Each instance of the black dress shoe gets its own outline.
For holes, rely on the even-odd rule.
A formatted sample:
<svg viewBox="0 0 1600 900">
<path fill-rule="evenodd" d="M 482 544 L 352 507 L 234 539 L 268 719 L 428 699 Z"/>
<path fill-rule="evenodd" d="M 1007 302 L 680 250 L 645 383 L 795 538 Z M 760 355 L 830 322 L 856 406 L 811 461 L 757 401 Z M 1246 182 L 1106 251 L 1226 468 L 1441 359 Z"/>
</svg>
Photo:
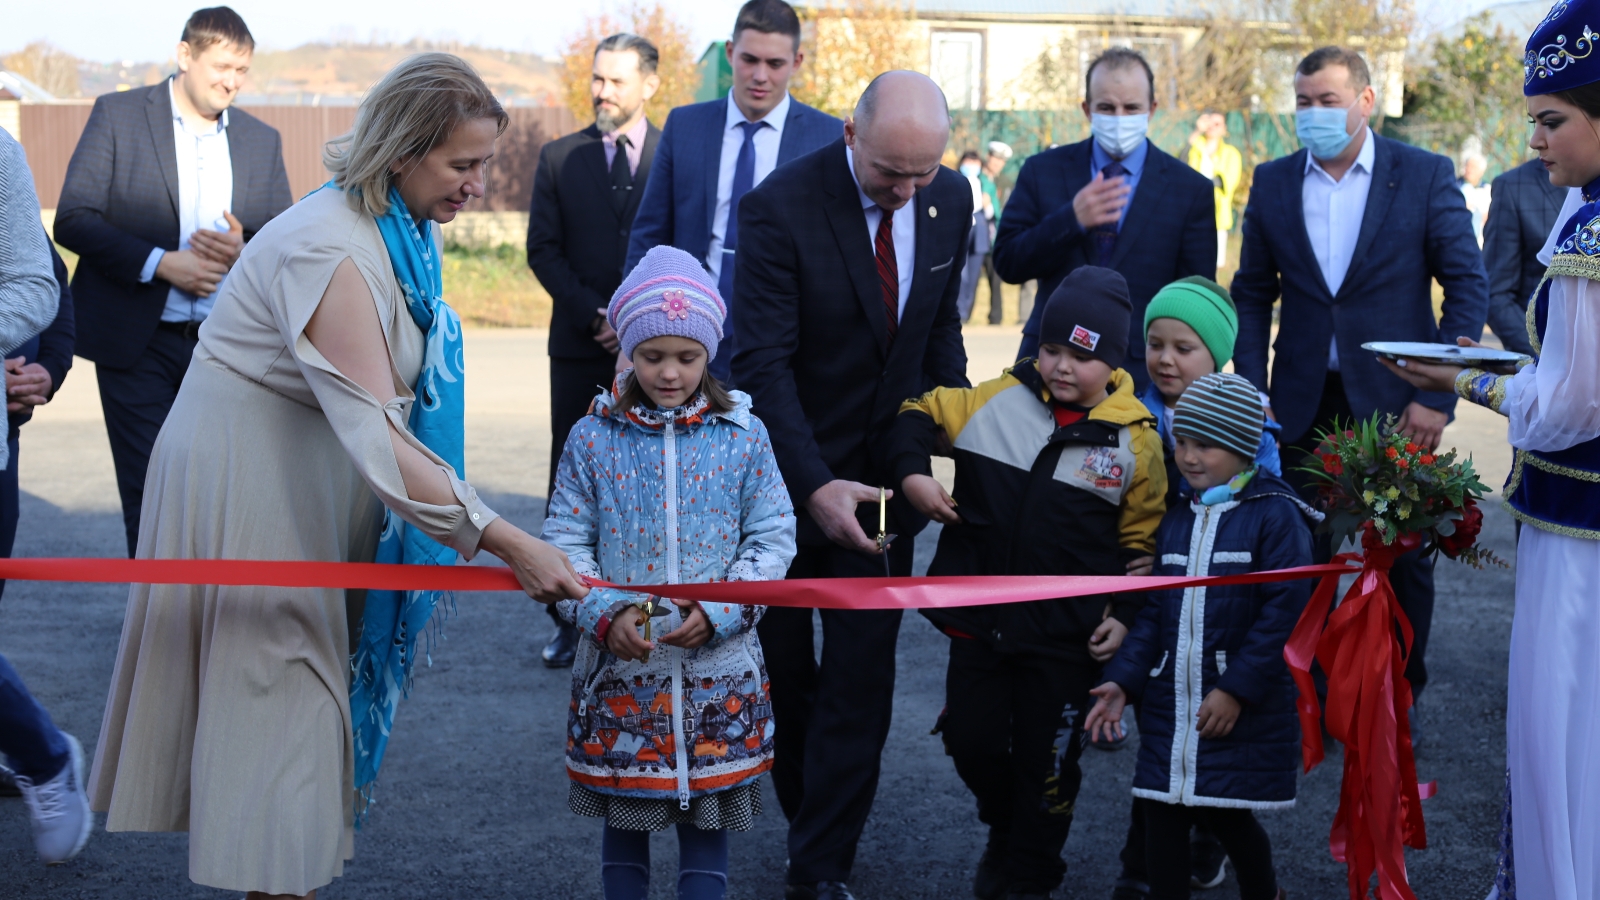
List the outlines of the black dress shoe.
<svg viewBox="0 0 1600 900">
<path fill-rule="evenodd" d="M 545 666 L 551 668 L 569 668 L 574 664 L 578 640 L 578 632 L 574 625 L 561 623 L 547 645 L 542 649 L 541 656 Z"/>
<path fill-rule="evenodd" d="M 845 882 L 822 881 L 809 884 L 785 884 L 785 900 L 856 900 Z"/>
<path fill-rule="evenodd" d="M 1005 895 L 1008 880 L 1005 873 L 990 857 L 990 852 L 986 850 L 978 863 L 973 883 L 973 893 L 977 900 L 1001 900 Z"/>
</svg>

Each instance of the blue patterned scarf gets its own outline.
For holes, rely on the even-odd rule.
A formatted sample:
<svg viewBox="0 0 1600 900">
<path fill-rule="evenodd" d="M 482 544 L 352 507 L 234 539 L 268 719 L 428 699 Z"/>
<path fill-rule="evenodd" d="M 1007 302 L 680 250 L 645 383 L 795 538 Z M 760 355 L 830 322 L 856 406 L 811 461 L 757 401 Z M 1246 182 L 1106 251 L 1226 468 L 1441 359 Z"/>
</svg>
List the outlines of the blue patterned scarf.
<svg viewBox="0 0 1600 900">
<path fill-rule="evenodd" d="M 459 315 L 442 300 L 441 260 L 430 233 L 426 237 L 408 211 L 398 189 L 391 186 L 388 212 L 376 220 L 412 319 L 426 333 L 426 351 L 408 423 L 414 436 L 464 477 L 464 377 L 462 336 Z M 417 639 L 426 629 L 440 600 L 451 599 L 442 591 L 371 591 L 367 592 L 361 639 L 353 658 L 350 697 L 358 810 L 363 813 L 370 798 L 400 698 L 409 692 Z M 459 553 L 434 541 L 387 509 L 375 561 L 381 563 L 456 565 Z"/>
</svg>

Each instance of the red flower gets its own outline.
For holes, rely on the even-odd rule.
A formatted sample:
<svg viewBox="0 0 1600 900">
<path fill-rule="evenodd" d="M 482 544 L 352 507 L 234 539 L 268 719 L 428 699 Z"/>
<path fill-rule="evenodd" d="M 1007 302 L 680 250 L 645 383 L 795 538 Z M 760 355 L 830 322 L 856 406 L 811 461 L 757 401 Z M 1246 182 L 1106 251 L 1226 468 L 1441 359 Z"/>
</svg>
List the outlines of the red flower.
<svg viewBox="0 0 1600 900">
<path fill-rule="evenodd" d="M 1405 459 L 1398 459 L 1396 463 L 1399 468 L 1404 469 L 1409 468 L 1409 461 Z"/>
<path fill-rule="evenodd" d="M 1474 546 L 1482 527 L 1483 515 L 1474 500 L 1467 499 L 1462 509 L 1463 518 L 1456 521 L 1453 535 L 1438 537 L 1438 546 L 1449 558 L 1455 558 L 1464 551 Z"/>
<path fill-rule="evenodd" d="M 1330 453 L 1322 455 L 1321 460 L 1325 473 L 1337 476 L 1343 473 L 1342 459 L 1338 456 Z"/>
<path fill-rule="evenodd" d="M 1398 451 L 1395 447 L 1391 446 L 1386 449 L 1386 454 L 1389 459 L 1395 459 L 1399 456 Z"/>
<path fill-rule="evenodd" d="M 1416 454 L 1421 448 L 1420 446 L 1412 442 L 1407 442 L 1405 446 L 1405 452 L 1409 454 Z"/>
<path fill-rule="evenodd" d="M 1420 458 L 1420 462 L 1425 465 L 1431 465 L 1435 463 L 1436 457 L 1432 454 L 1423 454 Z"/>
<path fill-rule="evenodd" d="M 1343 435 L 1347 438 L 1354 438 L 1356 435 L 1353 430 L 1346 430 Z"/>
</svg>

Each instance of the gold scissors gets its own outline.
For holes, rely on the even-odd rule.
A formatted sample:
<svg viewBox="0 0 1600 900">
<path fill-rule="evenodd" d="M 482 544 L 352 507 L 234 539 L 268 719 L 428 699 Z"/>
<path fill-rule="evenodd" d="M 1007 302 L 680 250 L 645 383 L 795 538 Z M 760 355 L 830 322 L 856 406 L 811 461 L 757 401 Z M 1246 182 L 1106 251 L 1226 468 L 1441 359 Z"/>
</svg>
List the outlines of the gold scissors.
<svg viewBox="0 0 1600 900">
<path fill-rule="evenodd" d="M 671 610 L 661 597 L 650 595 L 643 601 L 635 605 L 643 612 L 645 617 L 643 625 L 643 639 L 647 642 L 652 641 L 652 618 L 670 615 Z M 644 662 L 649 662 L 649 651 L 647 649 L 640 660 Z"/>
<path fill-rule="evenodd" d="M 876 542 L 879 552 L 883 553 L 898 536 L 886 532 L 887 497 L 885 488 L 880 486 L 879 507 L 879 527 Z"/>
</svg>

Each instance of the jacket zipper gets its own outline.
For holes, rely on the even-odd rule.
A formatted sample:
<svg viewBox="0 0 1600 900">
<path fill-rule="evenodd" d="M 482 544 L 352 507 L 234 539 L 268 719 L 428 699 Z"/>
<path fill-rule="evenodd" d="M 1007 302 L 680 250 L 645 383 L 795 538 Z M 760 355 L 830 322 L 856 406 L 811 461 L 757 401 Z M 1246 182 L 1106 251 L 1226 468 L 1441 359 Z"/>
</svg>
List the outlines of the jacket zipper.
<svg viewBox="0 0 1600 900">
<path fill-rule="evenodd" d="M 1189 613 L 1182 625 L 1187 633 L 1190 652 L 1185 660 L 1181 655 L 1175 661 L 1175 681 L 1182 672 L 1183 688 L 1191 706 L 1188 722 L 1175 723 L 1175 731 L 1182 731 L 1182 752 L 1178 754 L 1179 776 L 1179 803 L 1189 791 L 1190 772 L 1188 762 L 1191 739 L 1198 740 L 1193 719 L 1199 710 L 1194 695 L 1196 691 L 1193 680 L 1194 661 L 1203 658 L 1203 624 L 1197 630 L 1195 621 L 1197 612 L 1203 615 L 1202 605 L 1205 588 L 1192 588 Z M 1203 512 L 1199 547 L 1191 549 L 1191 576 L 1206 575 L 1201 569 L 1209 569 L 1209 552 L 1206 539 L 1213 510 L 1207 506 Z M 1197 638 L 1201 642 L 1197 647 Z"/>
<path fill-rule="evenodd" d="M 664 433 L 664 466 L 666 525 L 667 584 L 679 584 L 678 533 L 678 470 L 675 440 L 675 410 L 666 413 Z M 680 810 L 690 809 L 690 796 L 686 734 L 683 725 L 685 713 L 683 683 L 683 650 L 671 647 L 673 659 L 673 725 L 678 777 L 678 795 Z M 680 619 L 675 605 L 672 614 L 672 622 Z"/>
</svg>

